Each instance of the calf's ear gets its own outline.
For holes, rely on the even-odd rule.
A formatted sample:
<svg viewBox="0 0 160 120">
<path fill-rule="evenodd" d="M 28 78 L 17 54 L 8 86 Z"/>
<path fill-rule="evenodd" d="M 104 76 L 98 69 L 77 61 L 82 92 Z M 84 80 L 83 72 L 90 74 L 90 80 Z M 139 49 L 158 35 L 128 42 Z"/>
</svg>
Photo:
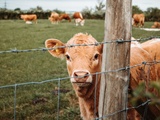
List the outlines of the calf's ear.
<svg viewBox="0 0 160 120">
<path fill-rule="evenodd" d="M 49 53 L 55 57 L 59 58 L 63 58 L 65 53 L 65 44 L 60 41 L 61 40 L 53 39 L 49 39 L 45 41 L 45 45 L 49 52 Z"/>
<path fill-rule="evenodd" d="M 98 46 L 98 50 L 101 55 L 103 52 L 103 44 L 102 44 Z"/>
</svg>

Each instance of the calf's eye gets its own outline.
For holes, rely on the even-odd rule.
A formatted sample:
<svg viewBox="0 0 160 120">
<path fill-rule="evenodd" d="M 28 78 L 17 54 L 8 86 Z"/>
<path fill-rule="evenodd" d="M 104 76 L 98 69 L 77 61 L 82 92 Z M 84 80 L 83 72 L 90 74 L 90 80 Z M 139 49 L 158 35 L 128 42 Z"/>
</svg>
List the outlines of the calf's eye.
<svg viewBox="0 0 160 120">
<path fill-rule="evenodd" d="M 70 60 L 70 56 L 69 55 L 65 55 L 67 60 Z"/>
<path fill-rule="evenodd" d="M 99 56 L 99 54 L 95 54 L 94 59 L 95 60 L 97 60 Z"/>
</svg>

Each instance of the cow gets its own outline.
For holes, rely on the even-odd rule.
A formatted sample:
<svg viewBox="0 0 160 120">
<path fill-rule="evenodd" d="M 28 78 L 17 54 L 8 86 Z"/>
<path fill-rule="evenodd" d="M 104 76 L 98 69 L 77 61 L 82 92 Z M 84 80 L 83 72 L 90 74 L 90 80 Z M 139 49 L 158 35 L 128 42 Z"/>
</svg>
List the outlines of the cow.
<svg viewBox="0 0 160 120">
<path fill-rule="evenodd" d="M 73 15 L 73 19 L 75 19 L 75 23 L 77 27 L 80 23 L 81 26 L 84 26 L 85 20 L 80 12 L 75 12 Z"/>
<path fill-rule="evenodd" d="M 158 61 L 159 60 L 160 62 L 160 39 L 154 38 L 141 44 L 142 49 L 146 50 L 150 55 L 151 56 L 153 60 Z M 155 66 L 157 71 L 157 73 L 154 79 L 157 80 L 160 78 L 160 64 L 156 64 Z M 152 47 L 153 46 L 155 47 Z"/>
<path fill-rule="evenodd" d="M 133 44 L 131 44 L 131 53 L 130 66 L 135 66 L 133 65 L 139 64 L 143 62 L 144 62 L 144 64 L 144 66 L 136 67 L 132 69 L 131 70 L 131 74 L 130 87 L 132 90 L 136 89 L 136 88 L 140 83 L 144 83 L 145 85 L 146 91 L 148 91 L 152 93 L 159 98 L 160 97 L 160 93 L 158 93 L 156 89 L 148 87 L 151 81 L 156 81 L 160 82 L 160 63 L 156 63 L 157 61 L 160 62 L 160 39 L 155 38 L 157 39 L 152 39 L 142 43 L 141 44 L 137 42 Z M 148 107 L 148 111 L 152 112 L 150 118 L 151 119 L 156 119 L 153 117 L 157 117 L 160 116 L 160 106 L 158 105 L 152 106 L 152 105 Z M 132 113 L 127 115 L 131 117 L 130 118 L 129 120 L 135 120 L 135 119 L 130 119 L 134 116 L 131 115 L 133 114 L 136 119 L 136 120 L 140 120 L 141 120 L 139 116 L 141 116 L 135 110 L 129 110 L 130 113 L 132 111 Z M 140 53 L 138 52 L 137 51 L 137 47 L 139 50 L 140 48 L 143 53 L 139 55 L 136 53 Z M 138 109 L 138 112 L 142 113 L 142 109 Z M 145 62 L 149 62 L 148 63 L 148 65 L 145 65 L 146 63 Z"/>
<path fill-rule="evenodd" d="M 45 41 L 45 45 L 51 55 L 58 58 L 66 58 L 66 61 L 68 73 L 71 78 L 70 80 L 75 91 L 76 95 L 78 98 L 81 115 L 82 119 L 85 120 L 89 120 L 94 119 L 99 116 L 98 115 L 99 96 L 100 90 L 100 85 L 101 75 L 99 74 L 95 74 L 101 72 L 103 45 L 101 44 L 97 44 L 97 40 L 89 34 L 77 33 L 66 43 L 64 43 L 57 39 L 48 39 Z M 155 80 L 156 69 L 157 70 L 154 65 L 148 67 L 143 65 L 131 69 L 131 77 L 130 88 L 134 90 L 139 84 L 139 83 L 144 81 L 148 78 L 151 78 Z M 130 65 L 133 66 L 137 64 L 141 64 L 144 61 L 152 61 L 153 59 L 149 52 L 145 51 L 147 50 L 142 49 L 141 45 L 137 43 L 135 43 L 131 48 L 131 52 Z M 127 117 L 128 120 L 132 120 L 129 118 L 134 117 L 136 117 L 130 114 Z M 73 46 L 73 44 L 80 44 L 83 46 Z M 152 70 L 150 75 L 148 75 L 148 69 Z M 58 48 L 58 46 L 63 46 L 65 47 Z M 160 45 L 160 42 L 157 42 L 158 45 Z M 90 45 L 88 44 L 95 44 L 97 45 Z M 71 46 L 72 44 L 72 47 L 68 47 L 66 46 Z M 155 46 L 150 46 L 153 47 Z"/>
<path fill-rule="evenodd" d="M 51 24 L 58 24 L 59 20 L 59 14 L 55 12 L 52 12 L 49 18 L 47 19 L 50 20 Z"/>
<path fill-rule="evenodd" d="M 71 22 L 71 18 L 70 18 L 69 14 L 64 13 L 60 15 L 59 19 L 60 21 L 64 19 L 69 21 L 70 22 Z"/>
<path fill-rule="evenodd" d="M 26 25 L 28 21 L 34 21 L 37 25 L 37 15 L 35 14 L 28 14 L 30 15 L 26 14 L 22 14 L 24 15 L 20 15 L 21 19 L 23 19 L 26 23 Z"/>
<path fill-rule="evenodd" d="M 160 22 L 154 22 L 154 25 L 151 26 L 151 28 L 160 28 Z"/>
<path fill-rule="evenodd" d="M 134 14 L 132 18 L 132 25 L 138 27 L 143 27 L 144 26 L 145 16 L 144 14 Z"/>
</svg>

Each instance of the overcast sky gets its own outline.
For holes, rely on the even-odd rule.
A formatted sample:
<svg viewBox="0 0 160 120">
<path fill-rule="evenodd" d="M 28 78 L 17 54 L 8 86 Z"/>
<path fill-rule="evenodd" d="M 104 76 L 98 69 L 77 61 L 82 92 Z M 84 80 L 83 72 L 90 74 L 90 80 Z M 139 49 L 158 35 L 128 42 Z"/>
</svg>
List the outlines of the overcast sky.
<svg viewBox="0 0 160 120">
<path fill-rule="evenodd" d="M 48 10 L 46 9 L 52 10 L 56 9 L 64 11 L 81 11 L 85 8 L 87 7 L 90 8 L 95 8 L 95 7 L 98 2 L 98 0 L 0 0 L 0 8 L 4 8 L 11 9 L 20 8 L 22 10 L 27 10 L 31 8 L 37 8 L 35 7 L 39 6 L 43 8 L 43 10 Z M 132 0 L 132 5 L 137 5 L 140 9 L 145 10 L 149 7 L 158 7 L 160 10 L 160 0 Z M 102 1 L 105 3 L 105 0 Z M 99 0 L 101 1 L 103 0 Z"/>
</svg>

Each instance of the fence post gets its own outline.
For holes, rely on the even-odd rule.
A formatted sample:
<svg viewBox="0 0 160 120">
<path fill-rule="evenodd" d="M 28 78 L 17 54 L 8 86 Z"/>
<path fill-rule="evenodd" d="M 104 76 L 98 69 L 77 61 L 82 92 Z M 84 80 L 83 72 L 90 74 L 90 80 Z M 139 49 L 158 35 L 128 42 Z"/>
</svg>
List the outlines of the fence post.
<svg viewBox="0 0 160 120">
<path fill-rule="evenodd" d="M 123 70 L 116 72 L 111 72 L 104 74 L 102 74 L 101 81 L 99 105 L 99 118 L 101 118 L 104 120 L 125 120 L 126 118 L 126 111 L 120 112 L 118 113 L 116 112 L 127 108 L 128 96 L 128 90 L 129 70 L 127 69 L 128 70 Z M 105 27 L 105 35 L 104 42 L 106 42 L 112 40 L 123 39 L 124 41 L 126 40 L 130 40 L 131 38 L 131 32 L 132 28 L 131 21 L 132 17 L 131 13 L 132 9 L 132 0 L 106 0 L 106 6 Z M 105 71 L 116 70 L 122 68 L 126 68 L 126 66 L 129 66 L 130 58 L 130 42 L 116 42 L 118 43 L 105 44 L 104 47 L 103 51 L 104 51 L 103 55 L 102 66 L 102 72 Z M 113 113 L 117 113 L 112 115 L 108 115 Z"/>
</svg>

